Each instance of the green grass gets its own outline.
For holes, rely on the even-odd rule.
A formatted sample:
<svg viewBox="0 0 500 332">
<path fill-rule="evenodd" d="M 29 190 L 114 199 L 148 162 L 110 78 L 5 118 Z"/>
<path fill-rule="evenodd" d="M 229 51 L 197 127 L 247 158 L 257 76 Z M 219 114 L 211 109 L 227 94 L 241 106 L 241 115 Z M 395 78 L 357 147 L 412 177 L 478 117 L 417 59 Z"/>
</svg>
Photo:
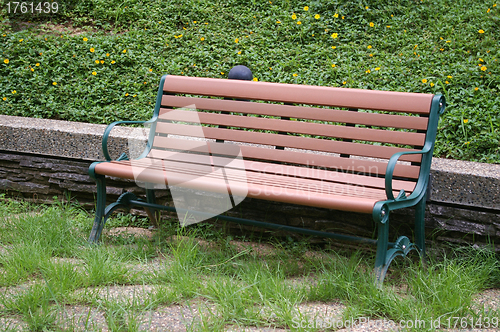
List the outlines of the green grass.
<svg viewBox="0 0 500 332">
<path fill-rule="evenodd" d="M 286 328 L 295 331 L 317 331 L 314 318 L 297 309 L 299 305 L 311 302 L 339 302 L 347 307 L 338 319 L 348 321 L 363 318 L 392 320 L 398 322 L 417 318 L 427 322 L 440 317 L 443 324 L 451 317 L 494 319 L 500 311 L 474 306 L 473 296 L 488 288 L 500 286 L 500 258 L 488 249 L 459 248 L 439 257 L 430 256 L 428 269 L 410 261 L 397 260 L 393 265 L 382 289 L 375 287 L 372 271 L 373 256 L 365 252 L 338 253 L 311 247 L 306 242 L 273 241 L 274 246 L 262 241 L 266 254 L 248 247 L 238 247 L 225 236 L 206 225 L 179 229 L 175 223 L 164 223 L 152 239 L 103 236 L 103 244 L 95 246 L 86 243 L 92 216 L 68 203 L 42 207 L 3 198 L 0 204 L 0 261 L 0 316 L 14 318 L 25 323 L 30 331 L 57 331 L 78 329 L 78 318 L 63 316 L 69 306 L 78 305 L 91 308 L 92 312 L 103 311 L 108 328 L 112 331 L 139 331 L 141 326 L 140 315 L 173 305 L 194 305 L 195 317 L 188 331 L 214 331 L 229 326 L 238 329 L 249 326 Z M 137 285 L 137 292 L 130 298 L 116 298 L 107 294 L 108 286 Z M 86 317 L 82 317 L 87 330 L 98 330 Z M 151 271 L 151 260 L 158 261 L 159 267 Z M 148 284 L 154 290 L 138 295 Z M 8 211 L 23 206 L 15 216 Z M 125 216 L 116 221 L 125 226 Z M 431 331 L 428 326 L 414 331 Z"/>
<path fill-rule="evenodd" d="M 225 78 L 232 67 L 239 64 L 248 65 L 258 80 L 263 81 L 444 94 L 447 98 L 448 108 L 440 123 L 435 151 L 435 156 L 499 163 L 500 84 L 498 36 L 500 7 L 493 0 L 480 3 L 474 0 L 334 1 L 317 1 L 303 2 L 287 0 L 247 1 L 184 0 L 173 2 L 158 1 L 81 0 L 68 2 L 70 6 L 51 19 L 60 25 L 45 25 L 46 19 L 26 18 L 32 21 L 28 29 L 19 29 L 20 18 L 12 19 L 7 14 L 5 5 L 0 12 L 0 114 L 60 119 L 108 124 L 115 120 L 146 120 L 150 118 L 160 75 L 167 74 Z"/>
</svg>

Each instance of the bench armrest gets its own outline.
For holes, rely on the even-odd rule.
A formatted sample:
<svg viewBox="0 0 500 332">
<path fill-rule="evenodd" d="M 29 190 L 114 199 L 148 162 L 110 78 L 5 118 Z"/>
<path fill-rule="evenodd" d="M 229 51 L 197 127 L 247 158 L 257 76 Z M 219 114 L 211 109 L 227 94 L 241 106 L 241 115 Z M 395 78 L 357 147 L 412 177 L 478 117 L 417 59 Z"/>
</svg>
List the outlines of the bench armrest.
<svg viewBox="0 0 500 332">
<path fill-rule="evenodd" d="M 386 169 L 385 180 L 385 188 L 387 199 L 392 200 L 396 200 L 400 198 L 399 196 L 395 199 L 393 195 L 392 182 L 393 172 L 398 160 L 402 155 L 413 154 L 425 154 L 430 152 L 433 146 L 432 143 L 426 143 L 422 150 L 416 151 L 405 151 L 396 153 L 392 155 L 389 161 Z M 420 174 L 417 182 L 416 189 L 419 182 L 421 182 L 421 174 Z"/>
<path fill-rule="evenodd" d="M 112 123 L 107 126 L 103 134 L 102 147 L 103 154 L 106 160 L 107 161 L 111 161 L 111 158 L 108 151 L 108 138 L 111 131 L 116 125 L 125 124 L 140 124 L 153 123 L 155 119 L 150 119 L 152 120 L 144 121 L 117 121 Z"/>
</svg>

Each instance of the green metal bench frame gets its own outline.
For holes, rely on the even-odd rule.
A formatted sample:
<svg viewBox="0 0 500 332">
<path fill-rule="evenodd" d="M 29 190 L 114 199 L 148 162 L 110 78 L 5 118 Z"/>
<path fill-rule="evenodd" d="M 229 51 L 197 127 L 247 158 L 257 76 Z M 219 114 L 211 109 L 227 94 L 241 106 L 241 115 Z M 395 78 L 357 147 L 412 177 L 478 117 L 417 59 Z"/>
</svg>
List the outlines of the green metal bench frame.
<svg viewBox="0 0 500 332">
<path fill-rule="evenodd" d="M 425 258 L 425 228 L 424 221 L 426 198 L 433 149 L 436 136 L 439 117 L 445 110 L 445 98 L 440 95 L 434 95 L 432 99 L 424 145 L 421 150 L 397 152 L 389 158 L 385 175 L 385 190 L 387 199 L 376 202 L 373 208 L 372 216 L 378 227 L 378 239 L 371 239 L 319 231 L 271 223 L 220 215 L 216 218 L 246 225 L 296 232 L 311 236 L 316 236 L 376 245 L 377 249 L 375 265 L 376 281 L 381 285 L 390 264 L 395 257 L 407 255 L 411 250 L 416 250 L 424 260 Z M 105 223 L 111 214 L 118 208 L 129 208 L 133 206 L 143 207 L 154 221 L 157 216 L 157 210 L 177 211 L 173 207 L 156 204 L 154 191 L 146 188 L 146 200 L 139 199 L 133 194 L 128 192 L 121 195 L 116 202 L 106 206 L 106 187 L 105 176 L 95 172 L 95 166 L 102 162 L 97 162 L 90 165 L 89 174 L 97 183 L 96 217 L 89 239 L 93 244 L 98 241 Z M 408 197 L 403 190 L 394 198 L 392 187 L 394 169 L 400 157 L 409 154 L 422 154 L 420 171 L 415 189 Z M 401 236 L 394 242 L 389 242 L 389 215 L 392 210 L 415 206 L 415 242 L 413 243 L 405 236 Z M 144 152 L 138 159 L 146 156 L 151 150 L 155 133 L 155 126 L 158 119 L 163 93 L 166 75 L 161 79 L 152 119 L 148 121 L 118 121 L 111 124 L 105 129 L 102 142 L 103 153 L 107 162 L 111 161 L 108 149 L 108 141 L 110 133 L 116 125 L 127 124 L 151 124 L 151 128 L 146 148 Z M 122 154 L 117 160 L 127 160 L 126 154 Z"/>
</svg>

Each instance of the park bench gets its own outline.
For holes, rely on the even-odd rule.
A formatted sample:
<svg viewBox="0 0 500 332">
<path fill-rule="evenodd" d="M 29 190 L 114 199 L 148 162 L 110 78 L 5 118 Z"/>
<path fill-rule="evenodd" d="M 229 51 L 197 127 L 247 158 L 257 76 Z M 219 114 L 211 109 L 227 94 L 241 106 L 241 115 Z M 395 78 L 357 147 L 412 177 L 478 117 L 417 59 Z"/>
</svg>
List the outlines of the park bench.
<svg viewBox="0 0 500 332">
<path fill-rule="evenodd" d="M 396 256 L 405 256 L 414 248 L 424 257 L 425 253 L 424 215 L 430 168 L 439 115 L 444 112 L 445 100 L 441 95 L 356 89 L 166 75 L 161 78 L 152 120 L 146 121 L 119 121 L 108 125 L 103 138 L 103 150 L 106 161 L 93 163 L 88 172 L 97 183 L 96 217 L 89 241 L 97 242 L 107 218 L 118 207 L 143 206 L 154 222 L 160 209 L 194 214 L 198 219 L 215 214 L 156 204 L 155 188 L 181 188 L 224 194 L 230 208 L 246 197 L 323 208 L 371 214 L 378 228 L 378 239 L 370 239 L 235 217 L 219 214 L 218 218 L 249 225 L 296 231 L 304 234 L 377 245 L 375 268 L 377 280 L 381 283 L 391 262 Z M 143 123 L 149 126 L 148 142 L 142 156 L 131 161 L 125 154 L 113 162 L 108 154 L 107 139 L 114 125 Z M 394 242 L 389 242 L 389 211 L 415 206 L 415 239 L 412 243 L 407 236 L 401 236 Z M 118 200 L 106 207 L 106 176 L 131 179 L 146 185 L 146 200 L 140 199 L 130 192 L 122 194 Z"/>
</svg>

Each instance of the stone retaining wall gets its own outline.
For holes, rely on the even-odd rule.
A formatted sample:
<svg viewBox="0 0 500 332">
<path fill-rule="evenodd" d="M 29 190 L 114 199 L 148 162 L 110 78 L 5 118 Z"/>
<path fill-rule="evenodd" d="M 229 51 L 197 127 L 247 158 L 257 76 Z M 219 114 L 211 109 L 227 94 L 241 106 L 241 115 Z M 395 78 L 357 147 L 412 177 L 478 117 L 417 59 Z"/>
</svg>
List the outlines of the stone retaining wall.
<svg viewBox="0 0 500 332">
<path fill-rule="evenodd" d="M 54 196 L 72 198 L 88 209 L 93 209 L 96 189 L 95 182 L 87 175 L 88 167 L 93 160 L 103 160 L 100 150 L 100 143 L 105 126 L 69 123 L 63 121 L 45 120 L 0 116 L 0 190 L 11 196 L 19 196 L 39 202 L 51 202 Z M 439 159 L 434 157 L 431 174 L 432 180 L 426 214 L 426 232 L 429 239 L 459 243 L 475 243 L 480 245 L 492 242 L 496 244 L 496 250 L 500 252 L 500 165 L 492 165 Z M 227 214 L 247 218 L 315 229 L 333 231 L 362 236 L 373 236 L 375 231 L 372 219 L 369 215 L 300 206 L 247 198 Z M 392 212 L 390 222 L 394 234 L 412 235 L 413 209 L 405 209 Z M 114 201 L 123 192 L 130 191 L 138 195 L 145 193 L 133 181 L 109 178 L 107 190 L 109 202 Z M 110 152 L 115 155 L 126 147 L 132 128 L 120 128 L 110 140 Z M 172 204 L 168 191 L 158 191 L 158 198 L 167 204 Z M 249 228 L 237 225 L 233 227 L 247 234 Z"/>
</svg>

